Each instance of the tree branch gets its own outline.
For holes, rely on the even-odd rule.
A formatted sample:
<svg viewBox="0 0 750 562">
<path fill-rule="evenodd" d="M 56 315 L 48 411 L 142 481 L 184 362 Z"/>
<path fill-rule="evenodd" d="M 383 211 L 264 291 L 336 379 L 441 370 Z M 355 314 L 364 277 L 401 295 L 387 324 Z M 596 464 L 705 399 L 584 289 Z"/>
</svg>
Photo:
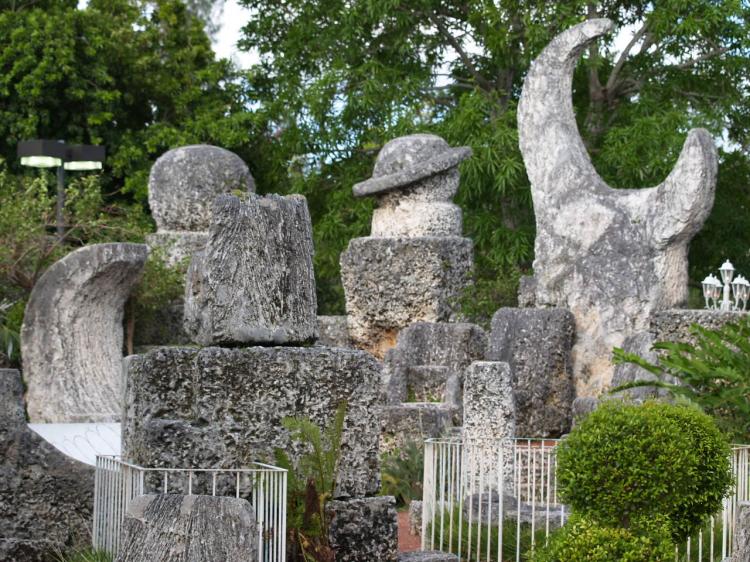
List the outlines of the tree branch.
<svg viewBox="0 0 750 562">
<path fill-rule="evenodd" d="M 642 27 L 637 31 L 620 55 L 615 64 L 605 86 L 608 92 L 613 92 L 616 88 L 617 79 L 626 61 L 626 60 L 634 46 L 643 38 L 647 31 L 647 23 L 644 23 Z"/>
<path fill-rule="evenodd" d="M 725 53 L 731 49 L 728 47 L 722 47 L 720 48 L 715 48 L 699 56 L 677 64 L 673 65 L 668 65 L 668 67 L 680 69 L 685 69 L 690 68 L 701 62 L 705 61 Z"/>
</svg>

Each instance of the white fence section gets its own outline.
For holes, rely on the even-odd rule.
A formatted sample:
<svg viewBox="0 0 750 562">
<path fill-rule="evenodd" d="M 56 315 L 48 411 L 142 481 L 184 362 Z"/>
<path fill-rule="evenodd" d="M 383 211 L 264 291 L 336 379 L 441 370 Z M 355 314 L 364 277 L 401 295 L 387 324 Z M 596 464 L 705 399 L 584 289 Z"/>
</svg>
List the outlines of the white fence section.
<svg viewBox="0 0 750 562">
<path fill-rule="evenodd" d="M 97 549 L 107 551 L 115 557 L 119 551 L 122 528 L 126 511 L 134 497 L 145 494 L 198 494 L 218 496 L 232 496 L 248 500 L 254 508 L 257 525 L 259 551 L 258 562 L 286 562 L 286 524 L 287 470 L 259 463 L 252 463 L 251 467 L 238 469 L 188 469 L 146 468 L 125 462 L 114 456 L 97 456 L 94 501 L 93 546 Z"/>
<path fill-rule="evenodd" d="M 423 489 L 422 550 L 440 550 L 458 555 L 462 562 L 520 562 L 528 559 L 528 553 L 545 543 L 550 533 L 565 524 L 570 510 L 558 500 L 556 476 L 555 440 L 512 439 L 503 441 L 465 443 L 457 438 L 427 440 L 425 448 Z M 732 467 L 737 482 L 732 495 L 725 500 L 722 513 L 712 518 L 697 535 L 675 549 L 675 560 L 679 562 L 718 562 L 731 555 L 734 526 L 738 502 L 750 500 L 750 446 L 733 446 Z"/>
</svg>

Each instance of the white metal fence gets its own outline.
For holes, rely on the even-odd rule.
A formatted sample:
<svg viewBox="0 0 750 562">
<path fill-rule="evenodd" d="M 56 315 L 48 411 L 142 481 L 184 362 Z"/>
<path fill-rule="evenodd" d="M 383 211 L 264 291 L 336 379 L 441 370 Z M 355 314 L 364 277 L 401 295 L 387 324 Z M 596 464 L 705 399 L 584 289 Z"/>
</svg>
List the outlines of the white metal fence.
<svg viewBox="0 0 750 562">
<path fill-rule="evenodd" d="M 188 469 L 146 468 L 125 462 L 114 456 L 97 456 L 95 479 L 93 535 L 93 548 L 106 551 L 116 557 L 119 549 L 124 516 L 132 500 L 141 494 L 198 494 L 218 496 L 232 496 L 248 500 L 254 508 L 257 523 L 259 562 L 286 562 L 286 518 L 287 470 L 259 463 L 252 463 L 251 467 L 238 469 Z"/>
<path fill-rule="evenodd" d="M 440 550 L 458 555 L 462 562 L 501 562 L 526 560 L 528 553 L 545 543 L 550 533 L 564 524 L 569 514 L 569 509 L 559 501 L 556 476 L 555 440 L 510 439 L 505 441 L 464 443 L 460 438 L 431 439 L 426 442 L 423 485 L 422 550 Z M 736 480 L 736 486 L 731 496 L 725 500 L 722 513 L 712 518 L 697 535 L 675 549 L 675 560 L 681 562 L 717 562 L 731 555 L 734 526 L 738 502 L 750 500 L 750 446 L 733 446 L 732 467 Z"/>
</svg>

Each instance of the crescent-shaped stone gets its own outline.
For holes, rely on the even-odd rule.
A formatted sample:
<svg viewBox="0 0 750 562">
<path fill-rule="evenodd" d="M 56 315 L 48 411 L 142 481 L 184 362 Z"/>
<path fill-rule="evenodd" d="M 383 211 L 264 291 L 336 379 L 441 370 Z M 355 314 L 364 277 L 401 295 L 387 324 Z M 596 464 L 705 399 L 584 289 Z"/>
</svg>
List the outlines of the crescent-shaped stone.
<svg viewBox="0 0 750 562">
<path fill-rule="evenodd" d="M 717 167 L 716 149 L 709 133 L 703 129 L 690 130 L 676 166 L 664 182 L 655 188 L 626 190 L 610 188 L 601 178 L 594 168 L 577 127 L 572 100 L 572 82 L 574 69 L 581 54 L 592 42 L 613 29 L 613 23 L 607 19 L 592 19 L 573 27 L 557 36 L 534 61 L 526 78 L 518 108 L 519 143 L 532 187 L 535 210 L 538 218 L 547 211 L 557 212 L 560 203 L 571 198 L 586 199 L 586 194 L 616 198 L 624 208 L 650 226 L 652 239 L 657 246 L 690 239 L 697 232 L 712 208 Z"/>
<path fill-rule="evenodd" d="M 140 277 L 148 254 L 147 245 L 124 243 L 109 243 L 86 246 L 72 252 L 51 266 L 37 282 L 27 303 L 21 335 L 21 347 L 27 391 L 26 398 L 30 421 L 36 423 L 118 422 L 121 411 L 121 384 L 124 304 L 131 290 Z"/>
</svg>

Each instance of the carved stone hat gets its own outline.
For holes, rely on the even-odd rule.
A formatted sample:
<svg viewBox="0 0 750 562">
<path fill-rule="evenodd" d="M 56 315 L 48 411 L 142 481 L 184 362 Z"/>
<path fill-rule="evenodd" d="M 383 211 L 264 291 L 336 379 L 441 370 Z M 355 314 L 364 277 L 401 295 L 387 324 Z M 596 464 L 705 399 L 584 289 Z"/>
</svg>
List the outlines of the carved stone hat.
<svg viewBox="0 0 750 562">
<path fill-rule="evenodd" d="M 472 154 L 471 147 L 452 147 L 441 137 L 429 134 L 417 134 L 397 138 L 386 143 L 379 153 L 374 168 L 372 178 L 353 185 L 353 195 L 359 197 L 381 193 L 407 186 L 455 167 Z"/>
</svg>

